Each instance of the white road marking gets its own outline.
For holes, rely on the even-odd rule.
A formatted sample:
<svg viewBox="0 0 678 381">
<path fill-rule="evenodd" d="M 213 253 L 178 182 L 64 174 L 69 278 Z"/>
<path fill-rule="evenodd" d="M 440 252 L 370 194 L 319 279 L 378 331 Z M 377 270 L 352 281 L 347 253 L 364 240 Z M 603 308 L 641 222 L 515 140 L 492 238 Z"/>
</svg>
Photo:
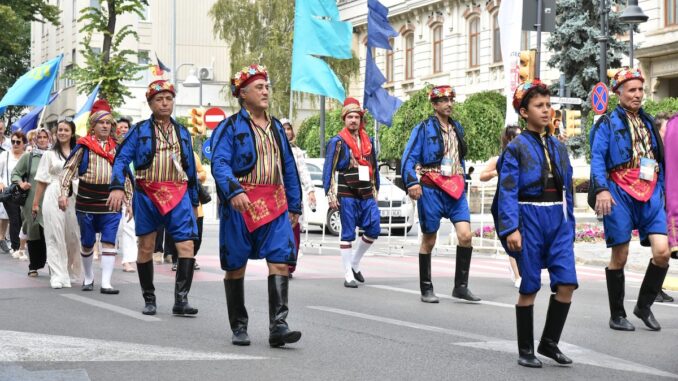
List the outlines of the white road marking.
<svg viewBox="0 0 678 381">
<path fill-rule="evenodd" d="M 656 302 L 651 305 L 656 306 L 660 306 L 667 307 L 678 308 L 678 304 L 674 304 L 661 302 Z M 626 300 L 626 302 L 637 303 L 637 300 Z"/>
<path fill-rule="evenodd" d="M 128 309 L 115 305 L 103 302 L 93 299 L 74 294 L 60 294 L 64 297 L 76 301 L 87 304 L 104 309 L 124 315 L 130 317 L 147 322 L 157 322 L 162 321 L 161 319 L 153 316 L 144 315 L 139 311 L 135 311 Z"/>
<path fill-rule="evenodd" d="M 133 343 L 64 336 L 41 334 L 33 332 L 23 332 L 0 330 L 0 362 L 48 361 L 69 362 L 114 361 L 164 361 L 187 360 L 259 360 L 268 359 L 265 357 L 251 356 L 228 353 L 193 351 L 182 348 L 168 347 Z"/>
<path fill-rule="evenodd" d="M 504 303 L 482 300 L 478 302 L 470 302 L 466 301 L 446 295 L 435 294 L 441 299 L 446 299 L 456 301 L 460 303 L 469 304 L 479 304 L 492 306 L 506 308 L 514 309 L 516 305 Z M 395 287 L 383 285 L 366 285 L 366 287 L 370 287 L 380 289 L 404 293 L 416 295 L 420 295 L 420 291 L 413 290 Z"/>
<path fill-rule="evenodd" d="M 456 345 L 486 350 L 514 353 L 517 358 L 517 345 L 515 341 L 505 340 L 467 332 L 411 322 L 335 308 L 322 306 L 307 306 L 307 308 L 336 314 L 404 327 L 465 338 L 475 341 L 474 342 L 452 343 Z M 678 378 L 678 375 L 601 353 L 582 347 L 560 341 L 559 346 L 574 362 L 594 366 L 616 370 L 674 378 Z"/>
<path fill-rule="evenodd" d="M 583 364 L 626 372 L 631 372 L 678 379 L 678 375 L 619 358 L 608 355 L 575 345 L 566 343 L 561 341 L 558 346 L 565 354 L 573 360 L 575 366 L 578 364 Z M 516 341 L 500 340 L 495 341 L 460 343 L 453 343 L 456 345 L 478 349 L 510 353 L 514 353 L 517 359 L 517 346 Z M 548 358 L 546 361 L 551 364 L 557 364 Z"/>
</svg>

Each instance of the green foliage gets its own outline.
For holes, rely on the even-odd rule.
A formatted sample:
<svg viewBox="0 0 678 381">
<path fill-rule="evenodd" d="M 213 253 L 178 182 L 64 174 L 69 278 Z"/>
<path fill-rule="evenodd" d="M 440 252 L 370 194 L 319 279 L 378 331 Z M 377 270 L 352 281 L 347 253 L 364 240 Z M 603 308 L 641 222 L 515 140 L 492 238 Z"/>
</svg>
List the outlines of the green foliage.
<svg viewBox="0 0 678 381">
<path fill-rule="evenodd" d="M 477 101 L 489 104 L 493 107 L 500 111 L 505 120 L 506 114 L 506 97 L 499 92 L 495 91 L 484 91 L 477 93 L 473 94 L 467 97 L 464 103 L 473 102 Z"/>
<path fill-rule="evenodd" d="M 17 80 L 17 79 L 30 70 L 30 22 L 34 21 L 51 23 L 55 25 L 59 24 L 59 8 L 43 0 L 0 0 L 0 24 L 4 30 L 0 35 L 0 99 Z M 24 106 L 9 106 L 4 115 L 10 125 L 24 110 Z"/>
<path fill-rule="evenodd" d="M 501 147 L 500 137 L 504 124 L 505 118 L 500 110 L 505 110 L 505 99 L 502 103 L 502 107 L 499 108 L 494 104 L 480 97 L 469 99 L 457 107 L 455 115 L 464 128 L 465 132 L 465 140 L 468 146 L 467 160 L 487 160 L 491 157 L 499 154 Z"/>
<path fill-rule="evenodd" d="M 127 49 L 121 49 L 120 46 L 127 37 L 138 40 L 138 36 L 132 25 L 126 25 L 116 31 L 117 16 L 128 13 L 133 13 L 142 17 L 144 7 L 148 5 L 147 0 L 101 0 L 102 8 L 88 7 L 81 10 L 81 17 L 77 20 L 85 25 L 79 31 L 85 33 L 80 52 L 86 61 L 83 67 L 78 66 L 66 73 L 66 77 L 76 81 L 78 92 L 89 94 L 99 82 L 101 82 L 100 97 L 106 99 L 114 109 L 124 103 L 124 98 L 132 95 L 123 81 L 130 81 L 139 79 L 138 73 L 148 67 L 137 65 L 137 52 Z M 96 53 L 91 45 L 92 37 L 96 32 L 104 35 L 101 53 Z"/>
<path fill-rule="evenodd" d="M 214 24 L 214 33 L 228 43 L 232 74 L 253 63 L 260 63 L 267 67 L 272 87 L 272 93 L 270 97 L 270 109 L 273 115 L 282 117 L 287 115 L 289 111 L 293 36 L 294 24 L 294 2 L 285 0 L 252 1 L 232 0 L 217 0 L 209 12 Z M 347 89 L 351 78 L 359 73 L 359 59 L 355 56 L 348 60 L 326 59 L 345 87 Z M 236 100 L 231 97 L 228 90 L 227 100 L 236 106 Z"/>
<path fill-rule="evenodd" d="M 647 100 L 643 106 L 643 109 L 648 113 L 653 116 L 655 116 L 660 113 L 663 112 L 673 115 L 678 112 L 678 98 L 667 97 L 662 99 L 659 101 Z"/>
<path fill-rule="evenodd" d="M 428 84 L 424 88 L 411 95 L 410 99 L 404 102 L 393 117 L 393 122 L 390 128 L 386 127 L 380 128 L 380 160 L 400 160 L 412 130 L 417 124 L 431 116 L 433 112 L 428 96 L 432 85 Z"/>
<path fill-rule="evenodd" d="M 600 34 L 600 21 L 598 9 L 601 0 L 584 1 L 576 0 L 557 0 L 555 32 L 551 33 L 545 45 L 553 54 L 548 63 L 549 67 L 558 68 L 565 76 L 567 85 L 573 96 L 583 99 L 587 99 L 592 88 L 599 80 L 599 44 L 596 39 Z M 623 7 L 626 2 L 619 0 L 607 0 L 612 6 L 608 6 L 608 14 L 609 36 L 607 54 L 608 68 L 621 66 L 622 55 L 628 50 L 628 43 L 615 37 L 623 34 L 628 31 L 628 25 L 623 23 L 619 19 L 620 13 L 614 12 L 615 5 Z M 588 111 L 590 103 L 585 101 L 584 111 Z"/>
</svg>

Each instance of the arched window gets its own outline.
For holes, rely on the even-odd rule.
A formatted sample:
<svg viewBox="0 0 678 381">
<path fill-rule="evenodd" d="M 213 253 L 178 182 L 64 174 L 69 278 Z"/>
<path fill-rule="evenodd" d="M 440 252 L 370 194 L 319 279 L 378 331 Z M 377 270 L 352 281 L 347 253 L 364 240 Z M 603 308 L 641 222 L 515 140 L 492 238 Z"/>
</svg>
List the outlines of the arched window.
<svg viewBox="0 0 678 381">
<path fill-rule="evenodd" d="M 394 54 L 393 50 L 387 50 L 386 53 L 386 66 L 385 75 L 387 82 L 392 82 L 394 78 L 393 79 L 394 61 Z M 389 41 L 389 45 L 393 48 L 394 48 L 394 40 L 392 37 Z"/>
<path fill-rule="evenodd" d="M 500 29 L 498 19 L 498 12 L 495 12 L 492 17 L 492 28 L 493 33 L 492 37 L 493 55 L 493 63 L 500 63 L 502 60 L 501 44 L 500 37 Z"/>
<path fill-rule="evenodd" d="M 678 25 L 678 0 L 665 0 L 665 25 L 667 26 Z"/>
<path fill-rule="evenodd" d="M 405 42 L 405 79 L 409 80 L 413 78 L 413 74 L 414 54 L 413 55 L 414 47 L 414 33 L 409 33 L 404 36 Z"/>
<path fill-rule="evenodd" d="M 432 58 L 433 60 L 433 73 L 438 73 L 442 71 L 442 24 L 437 24 L 432 28 L 433 52 Z"/>
<path fill-rule="evenodd" d="M 480 21 L 480 17 L 475 17 L 469 20 L 469 67 L 474 68 L 479 66 L 480 29 L 479 27 Z"/>
</svg>

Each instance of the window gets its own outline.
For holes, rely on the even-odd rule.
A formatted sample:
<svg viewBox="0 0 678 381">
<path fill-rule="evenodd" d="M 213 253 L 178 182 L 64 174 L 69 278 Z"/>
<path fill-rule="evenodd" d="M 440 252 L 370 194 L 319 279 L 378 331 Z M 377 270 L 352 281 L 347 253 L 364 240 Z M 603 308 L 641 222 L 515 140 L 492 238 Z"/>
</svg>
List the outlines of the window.
<svg viewBox="0 0 678 381">
<path fill-rule="evenodd" d="M 75 21 L 77 20 L 77 0 L 72 0 L 72 20 Z"/>
<path fill-rule="evenodd" d="M 492 40 L 493 48 L 493 63 L 500 63 L 502 60 L 501 44 L 500 37 L 500 31 L 498 19 L 498 12 L 495 12 L 492 17 L 493 33 L 492 37 L 493 41 Z"/>
<path fill-rule="evenodd" d="M 480 17 L 475 17 L 470 20 L 469 25 L 469 67 L 474 68 L 479 66 L 479 40 L 480 34 L 479 27 Z"/>
<path fill-rule="evenodd" d="M 529 50 L 530 48 L 530 32 L 528 31 L 522 31 L 521 38 L 521 50 Z"/>
<path fill-rule="evenodd" d="M 145 67 L 143 68 L 145 69 L 139 72 L 140 76 L 139 80 L 135 82 L 140 85 L 147 85 L 150 81 L 150 68 L 148 68 L 150 61 L 150 52 L 146 50 L 139 50 L 137 56 L 139 66 Z"/>
<path fill-rule="evenodd" d="M 143 7 L 141 20 L 144 21 L 150 21 L 150 8 L 148 5 L 144 5 Z"/>
<path fill-rule="evenodd" d="M 90 0 L 90 7 L 98 9 L 101 9 L 101 5 L 99 0 Z"/>
<path fill-rule="evenodd" d="M 442 25 L 438 24 L 433 27 L 433 73 L 438 73 L 442 71 Z"/>
<path fill-rule="evenodd" d="M 665 0 L 665 25 L 667 26 L 678 25 L 678 0 Z"/>
<path fill-rule="evenodd" d="M 413 54 L 414 46 L 414 33 L 411 32 L 405 36 L 405 79 L 408 80 L 413 78 L 413 64 L 414 58 Z"/>
<path fill-rule="evenodd" d="M 394 57 L 394 53 L 393 50 L 387 50 L 386 53 L 386 66 L 385 75 L 387 82 L 392 82 L 393 80 Z M 393 48 L 394 48 L 394 40 L 392 37 L 389 41 L 389 45 Z"/>
</svg>

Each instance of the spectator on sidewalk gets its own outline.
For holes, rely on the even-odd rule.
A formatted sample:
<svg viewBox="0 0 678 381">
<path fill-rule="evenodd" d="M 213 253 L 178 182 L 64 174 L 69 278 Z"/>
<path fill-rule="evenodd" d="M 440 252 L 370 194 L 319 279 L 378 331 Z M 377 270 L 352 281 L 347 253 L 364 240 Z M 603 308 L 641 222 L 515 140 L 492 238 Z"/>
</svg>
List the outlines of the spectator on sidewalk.
<svg viewBox="0 0 678 381">
<path fill-rule="evenodd" d="M 0 153 L 0 192 L 6 187 L 11 185 L 11 175 L 16 165 L 26 149 L 27 139 L 23 132 L 18 131 L 11 134 L 10 141 L 12 146 L 11 150 Z M 17 259 L 21 257 L 25 257 L 25 253 L 21 250 L 21 244 L 20 235 L 22 224 L 22 218 L 20 206 L 10 199 L 2 203 L 8 216 L 9 226 L 9 232 L 12 254 L 13 258 Z"/>
</svg>

